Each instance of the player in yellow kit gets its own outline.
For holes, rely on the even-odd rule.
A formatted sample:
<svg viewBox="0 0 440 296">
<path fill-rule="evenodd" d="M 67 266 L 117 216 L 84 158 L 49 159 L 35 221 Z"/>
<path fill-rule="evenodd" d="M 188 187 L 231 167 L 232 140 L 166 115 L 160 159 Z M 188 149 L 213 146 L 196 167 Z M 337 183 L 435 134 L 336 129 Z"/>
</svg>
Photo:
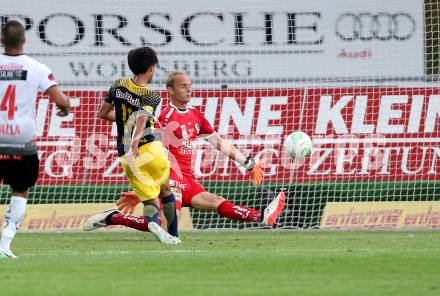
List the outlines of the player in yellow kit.
<svg viewBox="0 0 440 296">
<path fill-rule="evenodd" d="M 164 151 L 163 146 L 154 133 L 154 113 L 161 100 L 160 94 L 148 87 L 155 73 L 155 65 L 159 62 L 153 49 L 146 46 L 129 51 L 128 56 L 128 64 L 134 76 L 116 80 L 112 85 L 100 109 L 100 118 L 117 122 L 117 146 L 121 164 L 131 186 L 144 205 L 144 219 L 148 225 L 148 229 L 162 243 L 172 244 L 181 243 L 177 236 L 177 223 L 172 236 L 159 226 L 158 212 L 159 206 L 157 198 L 160 192 L 160 186 L 168 181 L 170 165 Z M 102 213 L 96 214 L 89 218 L 84 225 L 84 230 L 88 231 L 98 228 L 107 226 L 109 223 L 108 219 L 117 219 L 117 209 L 111 209 Z M 176 219 L 174 196 L 170 196 L 161 202 L 170 206 L 171 214 L 171 219 Z"/>
</svg>

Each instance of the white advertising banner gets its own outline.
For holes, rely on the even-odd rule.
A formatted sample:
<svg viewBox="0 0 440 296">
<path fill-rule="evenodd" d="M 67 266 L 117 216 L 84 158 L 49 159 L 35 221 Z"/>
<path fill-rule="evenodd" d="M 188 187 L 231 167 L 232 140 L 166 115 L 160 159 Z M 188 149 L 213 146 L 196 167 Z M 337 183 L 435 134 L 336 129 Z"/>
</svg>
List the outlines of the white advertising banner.
<svg viewBox="0 0 440 296">
<path fill-rule="evenodd" d="M 110 81 L 130 73 L 126 61 L 126 55 L 129 49 L 140 46 L 151 46 L 158 52 L 159 64 L 155 83 L 162 84 L 168 71 L 179 69 L 186 70 L 199 87 L 225 84 L 244 87 L 253 83 L 272 87 L 286 82 L 319 81 L 356 79 L 413 77 L 424 75 L 424 31 L 423 0 L 404 1 L 398 0 L 370 1 L 328 0 L 298 1 L 285 0 L 267 1 L 243 0 L 182 1 L 176 0 L 149 1 L 133 0 L 120 1 L 98 0 L 55 1 L 47 0 L 23 0 L 19 2 L 8 0 L 11 5 L 2 5 L 0 16 L 3 23 L 10 17 L 26 22 L 27 32 L 26 52 L 51 67 L 61 83 L 84 88 L 107 88 Z"/>
</svg>

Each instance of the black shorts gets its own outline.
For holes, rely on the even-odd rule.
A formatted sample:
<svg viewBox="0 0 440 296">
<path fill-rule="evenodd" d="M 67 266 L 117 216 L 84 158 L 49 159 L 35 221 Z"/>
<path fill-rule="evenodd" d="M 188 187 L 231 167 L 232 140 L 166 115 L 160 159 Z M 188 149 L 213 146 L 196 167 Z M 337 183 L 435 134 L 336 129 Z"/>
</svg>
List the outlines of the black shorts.
<svg viewBox="0 0 440 296">
<path fill-rule="evenodd" d="M 30 188 L 30 187 L 34 186 L 37 180 L 39 171 L 39 159 L 37 154 L 28 155 L 20 156 L 14 156 L 4 155 L 0 154 L 0 181 L 4 180 L 4 183 L 10 185 L 13 190 L 19 192 L 24 192 Z"/>
</svg>

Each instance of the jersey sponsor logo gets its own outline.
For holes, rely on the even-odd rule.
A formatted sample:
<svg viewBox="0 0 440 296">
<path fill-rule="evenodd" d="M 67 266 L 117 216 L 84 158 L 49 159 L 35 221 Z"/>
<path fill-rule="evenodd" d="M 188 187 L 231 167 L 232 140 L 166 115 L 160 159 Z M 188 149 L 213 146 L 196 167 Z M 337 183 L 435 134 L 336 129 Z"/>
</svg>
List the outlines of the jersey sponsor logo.
<svg viewBox="0 0 440 296">
<path fill-rule="evenodd" d="M 196 145 L 195 141 L 184 141 L 181 146 L 181 153 L 184 154 L 192 154 L 194 149 Z"/>
<path fill-rule="evenodd" d="M 20 70 L 0 70 L 0 80 L 26 80 L 27 78 L 27 70 L 23 70 L 19 69 Z"/>
<path fill-rule="evenodd" d="M 180 181 L 170 179 L 169 181 L 169 185 L 174 188 L 178 188 L 182 190 L 186 190 L 187 185 L 186 183 L 178 182 Z"/>
<path fill-rule="evenodd" d="M 48 75 L 48 79 L 51 81 L 56 81 L 54 76 L 53 73 L 51 73 Z"/>
<path fill-rule="evenodd" d="M 0 70 L 19 70 L 23 68 L 23 65 L 14 63 L 10 63 L 8 64 L 0 65 Z"/>
<path fill-rule="evenodd" d="M 140 107 L 140 101 L 138 98 L 134 99 L 131 94 L 122 91 L 118 89 L 117 88 L 115 96 L 118 98 L 126 100 L 128 103 L 137 107 Z"/>
</svg>

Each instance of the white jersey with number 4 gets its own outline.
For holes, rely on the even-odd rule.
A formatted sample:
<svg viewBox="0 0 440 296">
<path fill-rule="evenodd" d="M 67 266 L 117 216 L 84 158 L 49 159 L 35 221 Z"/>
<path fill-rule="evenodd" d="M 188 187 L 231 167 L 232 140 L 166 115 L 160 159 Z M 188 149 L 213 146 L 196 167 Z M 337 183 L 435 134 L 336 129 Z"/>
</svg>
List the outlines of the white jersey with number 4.
<svg viewBox="0 0 440 296">
<path fill-rule="evenodd" d="M 7 144 L 24 144 L 30 142 L 35 137 L 36 131 L 36 97 L 39 90 L 44 91 L 57 84 L 51 71 L 48 67 L 29 57 L 23 54 L 14 56 L 0 54 L 0 143 Z"/>
</svg>

